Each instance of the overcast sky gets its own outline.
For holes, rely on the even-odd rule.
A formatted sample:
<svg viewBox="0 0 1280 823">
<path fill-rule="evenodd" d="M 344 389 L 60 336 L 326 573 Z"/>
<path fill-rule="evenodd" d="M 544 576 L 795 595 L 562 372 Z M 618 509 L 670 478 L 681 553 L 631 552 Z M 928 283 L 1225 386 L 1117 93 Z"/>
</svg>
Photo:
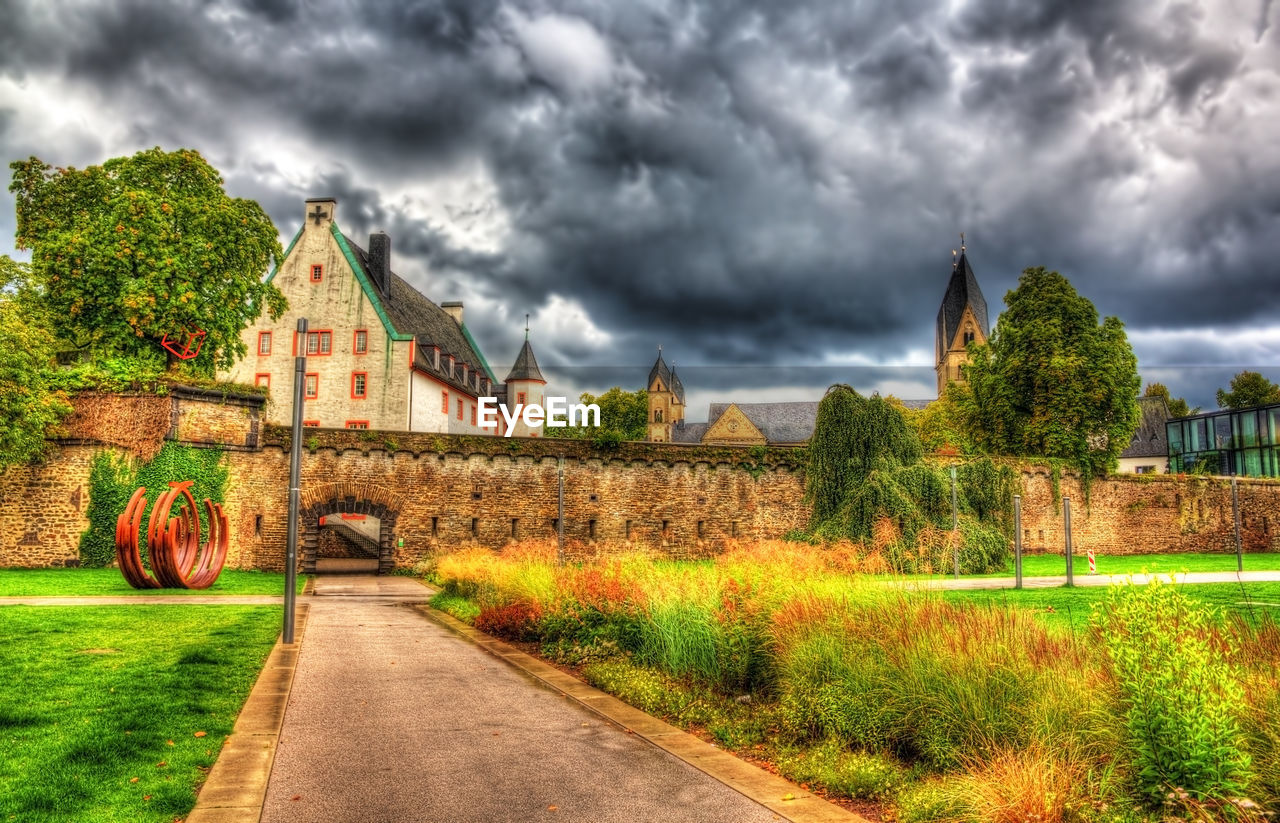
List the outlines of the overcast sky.
<svg viewBox="0 0 1280 823">
<path fill-rule="evenodd" d="M 340 226 L 360 242 L 378 228 L 392 234 L 394 268 L 436 301 L 464 299 L 467 321 L 497 371 L 514 357 L 530 312 L 537 357 L 566 394 L 625 381 L 640 389 L 659 343 L 684 376 L 694 419 L 704 419 L 709 400 L 816 399 L 831 381 L 916 399 L 934 396 L 933 329 L 960 231 L 994 318 L 1022 268 L 1040 264 L 1060 271 L 1105 314 L 1123 319 L 1146 379 L 1162 379 L 1195 405 L 1213 406 L 1213 391 L 1244 366 L 1280 380 L 1280 7 L 1266 0 L 1171 3 L 1122 0 L 789 0 L 674 2 L 639 0 L 460 0 L 367 4 L 331 0 L 80 4 L 35 0 L 5 0 L 0 40 L 0 157 L 82 167 L 153 146 L 196 148 L 223 173 L 229 193 L 261 201 L 287 241 L 301 224 L 304 197 L 335 196 Z M 13 254 L 13 200 L 0 194 L 0 253 Z"/>
</svg>

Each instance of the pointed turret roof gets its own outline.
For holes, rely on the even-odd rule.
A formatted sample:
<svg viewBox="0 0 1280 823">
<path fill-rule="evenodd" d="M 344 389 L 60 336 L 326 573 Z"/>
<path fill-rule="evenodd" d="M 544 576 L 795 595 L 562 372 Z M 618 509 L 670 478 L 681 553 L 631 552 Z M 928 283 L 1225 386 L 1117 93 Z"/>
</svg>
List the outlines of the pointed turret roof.
<svg viewBox="0 0 1280 823">
<path fill-rule="evenodd" d="M 530 343 L 527 337 L 510 372 L 504 382 L 509 383 L 515 380 L 530 380 L 546 382 L 539 368 Z"/>
<path fill-rule="evenodd" d="M 656 379 L 660 379 L 663 385 L 674 394 L 680 403 L 684 403 L 684 389 L 679 379 L 675 374 L 673 369 L 668 367 L 662 356 L 660 346 L 657 359 L 649 374 L 646 388 L 651 387 Z"/>
<path fill-rule="evenodd" d="M 940 352 L 945 351 L 950 345 L 955 335 L 966 305 L 971 306 L 984 338 L 990 336 L 987 305 L 962 245 L 960 256 L 953 266 L 953 271 L 938 314 L 937 323 L 938 344 Z"/>
</svg>

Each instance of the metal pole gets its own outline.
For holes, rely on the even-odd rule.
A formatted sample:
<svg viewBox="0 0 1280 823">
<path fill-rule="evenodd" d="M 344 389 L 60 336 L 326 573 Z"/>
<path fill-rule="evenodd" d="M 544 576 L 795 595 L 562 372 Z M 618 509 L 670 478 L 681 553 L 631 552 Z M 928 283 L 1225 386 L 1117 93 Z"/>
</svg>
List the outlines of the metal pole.
<svg viewBox="0 0 1280 823">
<path fill-rule="evenodd" d="M 1237 558 L 1237 568 L 1238 572 L 1243 572 L 1243 566 L 1241 532 L 1241 521 L 1238 501 L 1237 482 L 1237 477 L 1233 474 L 1231 482 L 1235 546 Z"/>
<path fill-rule="evenodd" d="M 953 464 L 950 468 L 952 517 L 954 577 L 958 579 L 960 576 L 960 566 L 958 533 L 958 513 L 956 479 L 957 479 L 957 469 Z"/>
<path fill-rule="evenodd" d="M 1021 495 L 1015 495 L 1013 499 L 1014 511 L 1014 524 L 1015 536 L 1014 540 L 1015 556 L 1015 589 L 1023 589 L 1022 552 L 1021 502 Z"/>
<path fill-rule="evenodd" d="M 1072 543 L 1071 524 L 1070 501 L 1070 497 L 1063 497 L 1063 517 L 1065 537 L 1066 571 L 1066 585 L 1069 587 L 1074 585 L 1073 578 L 1073 562 Z"/>
<path fill-rule="evenodd" d="M 297 547 L 299 525 L 301 456 L 305 394 L 306 342 L 308 323 L 307 319 L 298 319 L 297 329 L 300 355 L 295 358 L 293 405 L 293 424 L 291 439 L 289 494 L 284 604 L 283 643 L 290 644 L 294 642 L 296 601 Z"/>
<path fill-rule="evenodd" d="M 564 566 L 564 468 L 565 464 L 563 454 L 558 459 L 558 506 L 557 529 L 557 561 L 559 566 Z"/>
</svg>

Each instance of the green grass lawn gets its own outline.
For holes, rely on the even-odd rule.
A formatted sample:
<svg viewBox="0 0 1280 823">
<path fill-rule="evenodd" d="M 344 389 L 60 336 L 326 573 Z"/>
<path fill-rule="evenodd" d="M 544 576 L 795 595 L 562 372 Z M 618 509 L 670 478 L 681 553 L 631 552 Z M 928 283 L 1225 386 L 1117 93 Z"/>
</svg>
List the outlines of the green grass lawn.
<svg viewBox="0 0 1280 823">
<path fill-rule="evenodd" d="M 30 823 L 169 823 L 186 815 L 195 804 L 195 789 L 213 764 L 280 630 L 281 609 L 274 606 L 149 606 L 42 607 L 0 606 L 0 821 Z"/>
<path fill-rule="evenodd" d="M 1237 568 L 1236 554 L 1231 553 L 1194 553 L 1127 555 L 1096 555 L 1097 573 L 1107 575 L 1144 573 L 1213 572 L 1235 572 Z M 1066 560 L 1062 554 L 1023 555 L 1023 573 L 1025 577 L 1046 576 L 1062 576 L 1066 574 Z M 1243 554 L 1244 571 L 1280 571 L 1280 552 Z M 1073 571 L 1075 575 L 1088 574 L 1088 561 L 1085 553 L 1077 548 L 1073 555 Z M 1011 558 L 1006 568 L 998 573 L 986 575 L 965 575 L 975 577 L 1014 577 L 1013 562 Z M 923 579 L 933 579 L 952 576 L 945 574 L 911 576 Z"/>
<path fill-rule="evenodd" d="M 1107 587 L 1057 587 L 1045 589 L 953 590 L 942 592 L 945 599 L 1019 607 L 1035 611 L 1045 622 L 1081 629 L 1087 626 L 1093 604 L 1102 601 L 1106 596 Z M 1191 598 L 1219 607 L 1224 611 L 1233 611 L 1256 618 L 1266 615 L 1280 622 L 1280 582 L 1186 584 L 1180 588 Z"/>
<path fill-rule="evenodd" d="M 226 569 L 212 586 L 203 590 L 186 590 L 164 589 L 138 590 L 131 588 L 117 569 L 0 569 L 0 596 L 48 596 L 165 595 L 282 595 L 284 590 L 284 574 Z M 297 587 L 300 593 L 305 582 L 304 576 L 298 575 Z"/>
</svg>

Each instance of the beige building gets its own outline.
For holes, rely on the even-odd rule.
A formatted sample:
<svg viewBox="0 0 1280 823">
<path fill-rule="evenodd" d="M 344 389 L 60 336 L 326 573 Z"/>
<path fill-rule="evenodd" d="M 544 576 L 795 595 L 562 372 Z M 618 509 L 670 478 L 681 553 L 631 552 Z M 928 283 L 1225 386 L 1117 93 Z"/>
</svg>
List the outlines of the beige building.
<svg viewBox="0 0 1280 823">
<path fill-rule="evenodd" d="M 371 235 L 366 249 L 341 232 L 336 219 L 337 201 L 328 197 L 306 200 L 303 222 L 276 270 L 268 278 L 288 299 L 288 311 L 274 322 L 265 314 L 241 334 L 249 354 L 222 377 L 269 388 L 271 399 L 265 414 L 268 422 L 290 425 L 295 356 L 306 352 L 304 425 L 320 427 L 495 434 L 494 429 L 478 426 L 477 399 L 487 395 L 514 402 L 521 396 L 540 403 L 545 385 L 527 338 L 507 383 L 499 383 L 464 322 L 462 302 L 434 303 L 391 270 L 391 239 L 382 232 Z M 308 334 L 301 340 L 296 333 L 298 317 L 308 319 Z M 541 430 L 520 426 L 519 435 L 538 436 Z"/>
<path fill-rule="evenodd" d="M 967 344 L 971 342 L 985 343 L 990 334 L 986 302 L 967 258 L 966 249 L 963 242 L 957 259 L 953 254 L 952 273 L 937 318 L 936 341 L 936 360 L 937 390 L 940 398 L 949 382 L 963 382 L 961 366 L 968 362 Z"/>
<path fill-rule="evenodd" d="M 647 385 L 648 397 L 648 441 L 653 442 L 672 442 L 673 428 L 678 428 L 683 422 L 685 414 L 685 394 L 683 386 L 673 367 L 669 368 L 663 359 L 660 346 L 657 359 L 650 372 Z"/>
<path fill-rule="evenodd" d="M 1153 474 L 1163 474 L 1168 472 L 1169 457 L 1166 424 L 1170 418 L 1168 407 L 1163 397 L 1145 397 L 1138 398 L 1141 414 L 1141 421 L 1129 444 L 1119 456 L 1118 471 L 1122 473 Z"/>
</svg>

